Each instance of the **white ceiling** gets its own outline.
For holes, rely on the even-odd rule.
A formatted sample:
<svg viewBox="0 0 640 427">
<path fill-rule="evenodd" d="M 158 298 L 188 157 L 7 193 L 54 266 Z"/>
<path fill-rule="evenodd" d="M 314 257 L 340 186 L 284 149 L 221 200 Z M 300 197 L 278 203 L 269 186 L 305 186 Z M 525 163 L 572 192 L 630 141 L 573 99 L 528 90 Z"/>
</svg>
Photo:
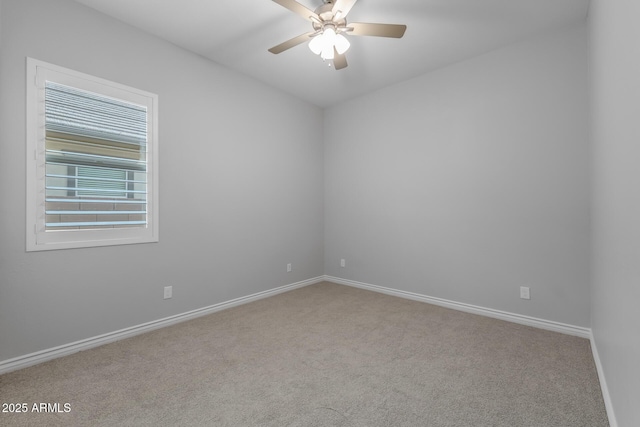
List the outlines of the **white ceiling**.
<svg viewBox="0 0 640 427">
<path fill-rule="evenodd" d="M 329 67 L 303 44 L 277 55 L 269 53 L 267 49 L 293 37 L 312 30 L 310 22 L 270 0 L 75 0 L 225 66 L 276 87 L 319 106 L 325 107 L 365 93 L 489 51 L 532 35 L 585 20 L 590 0 L 359 0 L 348 15 L 348 22 L 369 22 L 406 24 L 408 28 L 402 39 L 348 36 L 352 46 L 346 54 L 349 66 L 339 72 Z M 323 0 L 297 0 L 311 10 L 321 5 Z"/>
</svg>

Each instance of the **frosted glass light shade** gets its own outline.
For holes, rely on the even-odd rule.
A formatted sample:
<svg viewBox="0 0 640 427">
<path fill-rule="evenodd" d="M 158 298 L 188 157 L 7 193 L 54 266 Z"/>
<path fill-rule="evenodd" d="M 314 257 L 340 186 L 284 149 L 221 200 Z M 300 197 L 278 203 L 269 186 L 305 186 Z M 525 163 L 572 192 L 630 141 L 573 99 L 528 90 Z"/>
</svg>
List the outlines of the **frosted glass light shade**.
<svg viewBox="0 0 640 427">
<path fill-rule="evenodd" d="M 339 54 L 343 54 L 349 48 L 350 44 L 348 40 L 341 34 L 337 34 L 333 28 L 327 26 L 321 34 L 315 37 L 310 41 L 309 46 L 310 49 L 314 54 L 319 55 L 326 60 L 332 60 L 334 57 L 334 47 Z"/>
<path fill-rule="evenodd" d="M 309 43 L 309 47 L 312 52 L 317 55 L 321 53 L 323 49 L 323 45 L 322 34 L 319 35 L 314 37 Z"/>
<path fill-rule="evenodd" d="M 322 58 L 326 60 L 330 60 L 334 59 L 334 50 L 333 45 L 325 45 L 325 46 L 322 51 L 321 56 Z"/>
<path fill-rule="evenodd" d="M 335 40 L 335 46 L 336 50 L 339 54 L 343 54 L 344 53 L 349 49 L 350 45 L 350 44 L 346 37 L 345 37 L 341 34 L 337 34 Z"/>
<path fill-rule="evenodd" d="M 334 43 L 335 45 L 336 34 L 334 29 L 330 27 L 326 27 L 323 32 L 323 40 L 325 44 L 325 48 L 326 47 L 330 45 L 333 47 Z"/>
</svg>

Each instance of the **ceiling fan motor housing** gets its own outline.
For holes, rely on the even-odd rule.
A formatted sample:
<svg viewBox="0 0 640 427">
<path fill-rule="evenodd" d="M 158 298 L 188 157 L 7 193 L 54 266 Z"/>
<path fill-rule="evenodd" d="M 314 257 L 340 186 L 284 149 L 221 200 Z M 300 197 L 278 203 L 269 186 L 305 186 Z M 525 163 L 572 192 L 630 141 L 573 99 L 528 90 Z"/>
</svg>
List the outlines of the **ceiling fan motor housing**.
<svg viewBox="0 0 640 427">
<path fill-rule="evenodd" d="M 333 0 L 323 0 L 326 2 L 320 6 L 314 11 L 319 18 L 320 18 L 321 22 L 314 21 L 313 19 L 312 23 L 314 30 L 318 31 L 322 31 L 324 27 L 328 25 L 333 26 L 335 31 L 339 28 L 344 28 L 346 25 L 346 18 L 341 18 L 336 20 L 333 11 Z"/>
</svg>

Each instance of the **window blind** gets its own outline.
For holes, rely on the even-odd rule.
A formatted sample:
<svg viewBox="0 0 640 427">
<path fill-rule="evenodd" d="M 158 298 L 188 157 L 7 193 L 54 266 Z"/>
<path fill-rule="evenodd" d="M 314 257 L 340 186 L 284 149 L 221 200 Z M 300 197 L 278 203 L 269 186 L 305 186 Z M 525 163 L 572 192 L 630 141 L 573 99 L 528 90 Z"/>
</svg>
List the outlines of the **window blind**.
<svg viewBox="0 0 640 427">
<path fill-rule="evenodd" d="M 128 227 L 145 227 L 147 223 L 147 112 L 145 107 L 52 82 L 45 82 L 45 198 L 46 230 L 109 228 Z"/>
</svg>

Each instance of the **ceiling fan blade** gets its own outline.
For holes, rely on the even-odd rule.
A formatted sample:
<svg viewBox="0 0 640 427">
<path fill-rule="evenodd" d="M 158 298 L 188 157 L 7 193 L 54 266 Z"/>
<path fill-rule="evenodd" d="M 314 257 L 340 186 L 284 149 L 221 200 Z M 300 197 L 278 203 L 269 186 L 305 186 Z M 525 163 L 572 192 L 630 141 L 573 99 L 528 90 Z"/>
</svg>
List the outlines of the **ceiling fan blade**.
<svg viewBox="0 0 640 427">
<path fill-rule="evenodd" d="M 336 0 L 333 6 L 332 11 L 334 15 L 338 14 L 335 19 L 341 19 L 346 17 L 349 12 L 356 2 L 358 0 Z"/>
<path fill-rule="evenodd" d="M 342 69 L 347 67 L 347 63 L 346 56 L 343 54 L 339 54 L 335 48 L 334 46 L 334 55 L 333 64 L 335 69 L 338 70 Z"/>
<path fill-rule="evenodd" d="M 320 20 L 317 14 L 306 7 L 299 3 L 294 0 L 272 0 L 275 2 L 295 13 L 310 21 L 316 20 L 319 22 Z"/>
<path fill-rule="evenodd" d="M 267 50 L 274 54 L 278 54 L 282 52 L 305 42 L 310 40 L 310 37 L 317 32 L 308 32 L 300 35 L 271 48 Z"/>
<path fill-rule="evenodd" d="M 341 56 L 338 52 L 334 52 L 333 55 L 333 67 L 337 70 L 342 70 L 343 68 L 347 68 L 347 58 L 344 54 L 344 52 Z"/>
<path fill-rule="evenodd" d="M 362 36 L 373 36 L 397 38 L 402 38 L 406 30 L 406 25 L 371 23 L 347 23 L 347 29 L 352 28 L 347 34 Z"/>
</svg>

